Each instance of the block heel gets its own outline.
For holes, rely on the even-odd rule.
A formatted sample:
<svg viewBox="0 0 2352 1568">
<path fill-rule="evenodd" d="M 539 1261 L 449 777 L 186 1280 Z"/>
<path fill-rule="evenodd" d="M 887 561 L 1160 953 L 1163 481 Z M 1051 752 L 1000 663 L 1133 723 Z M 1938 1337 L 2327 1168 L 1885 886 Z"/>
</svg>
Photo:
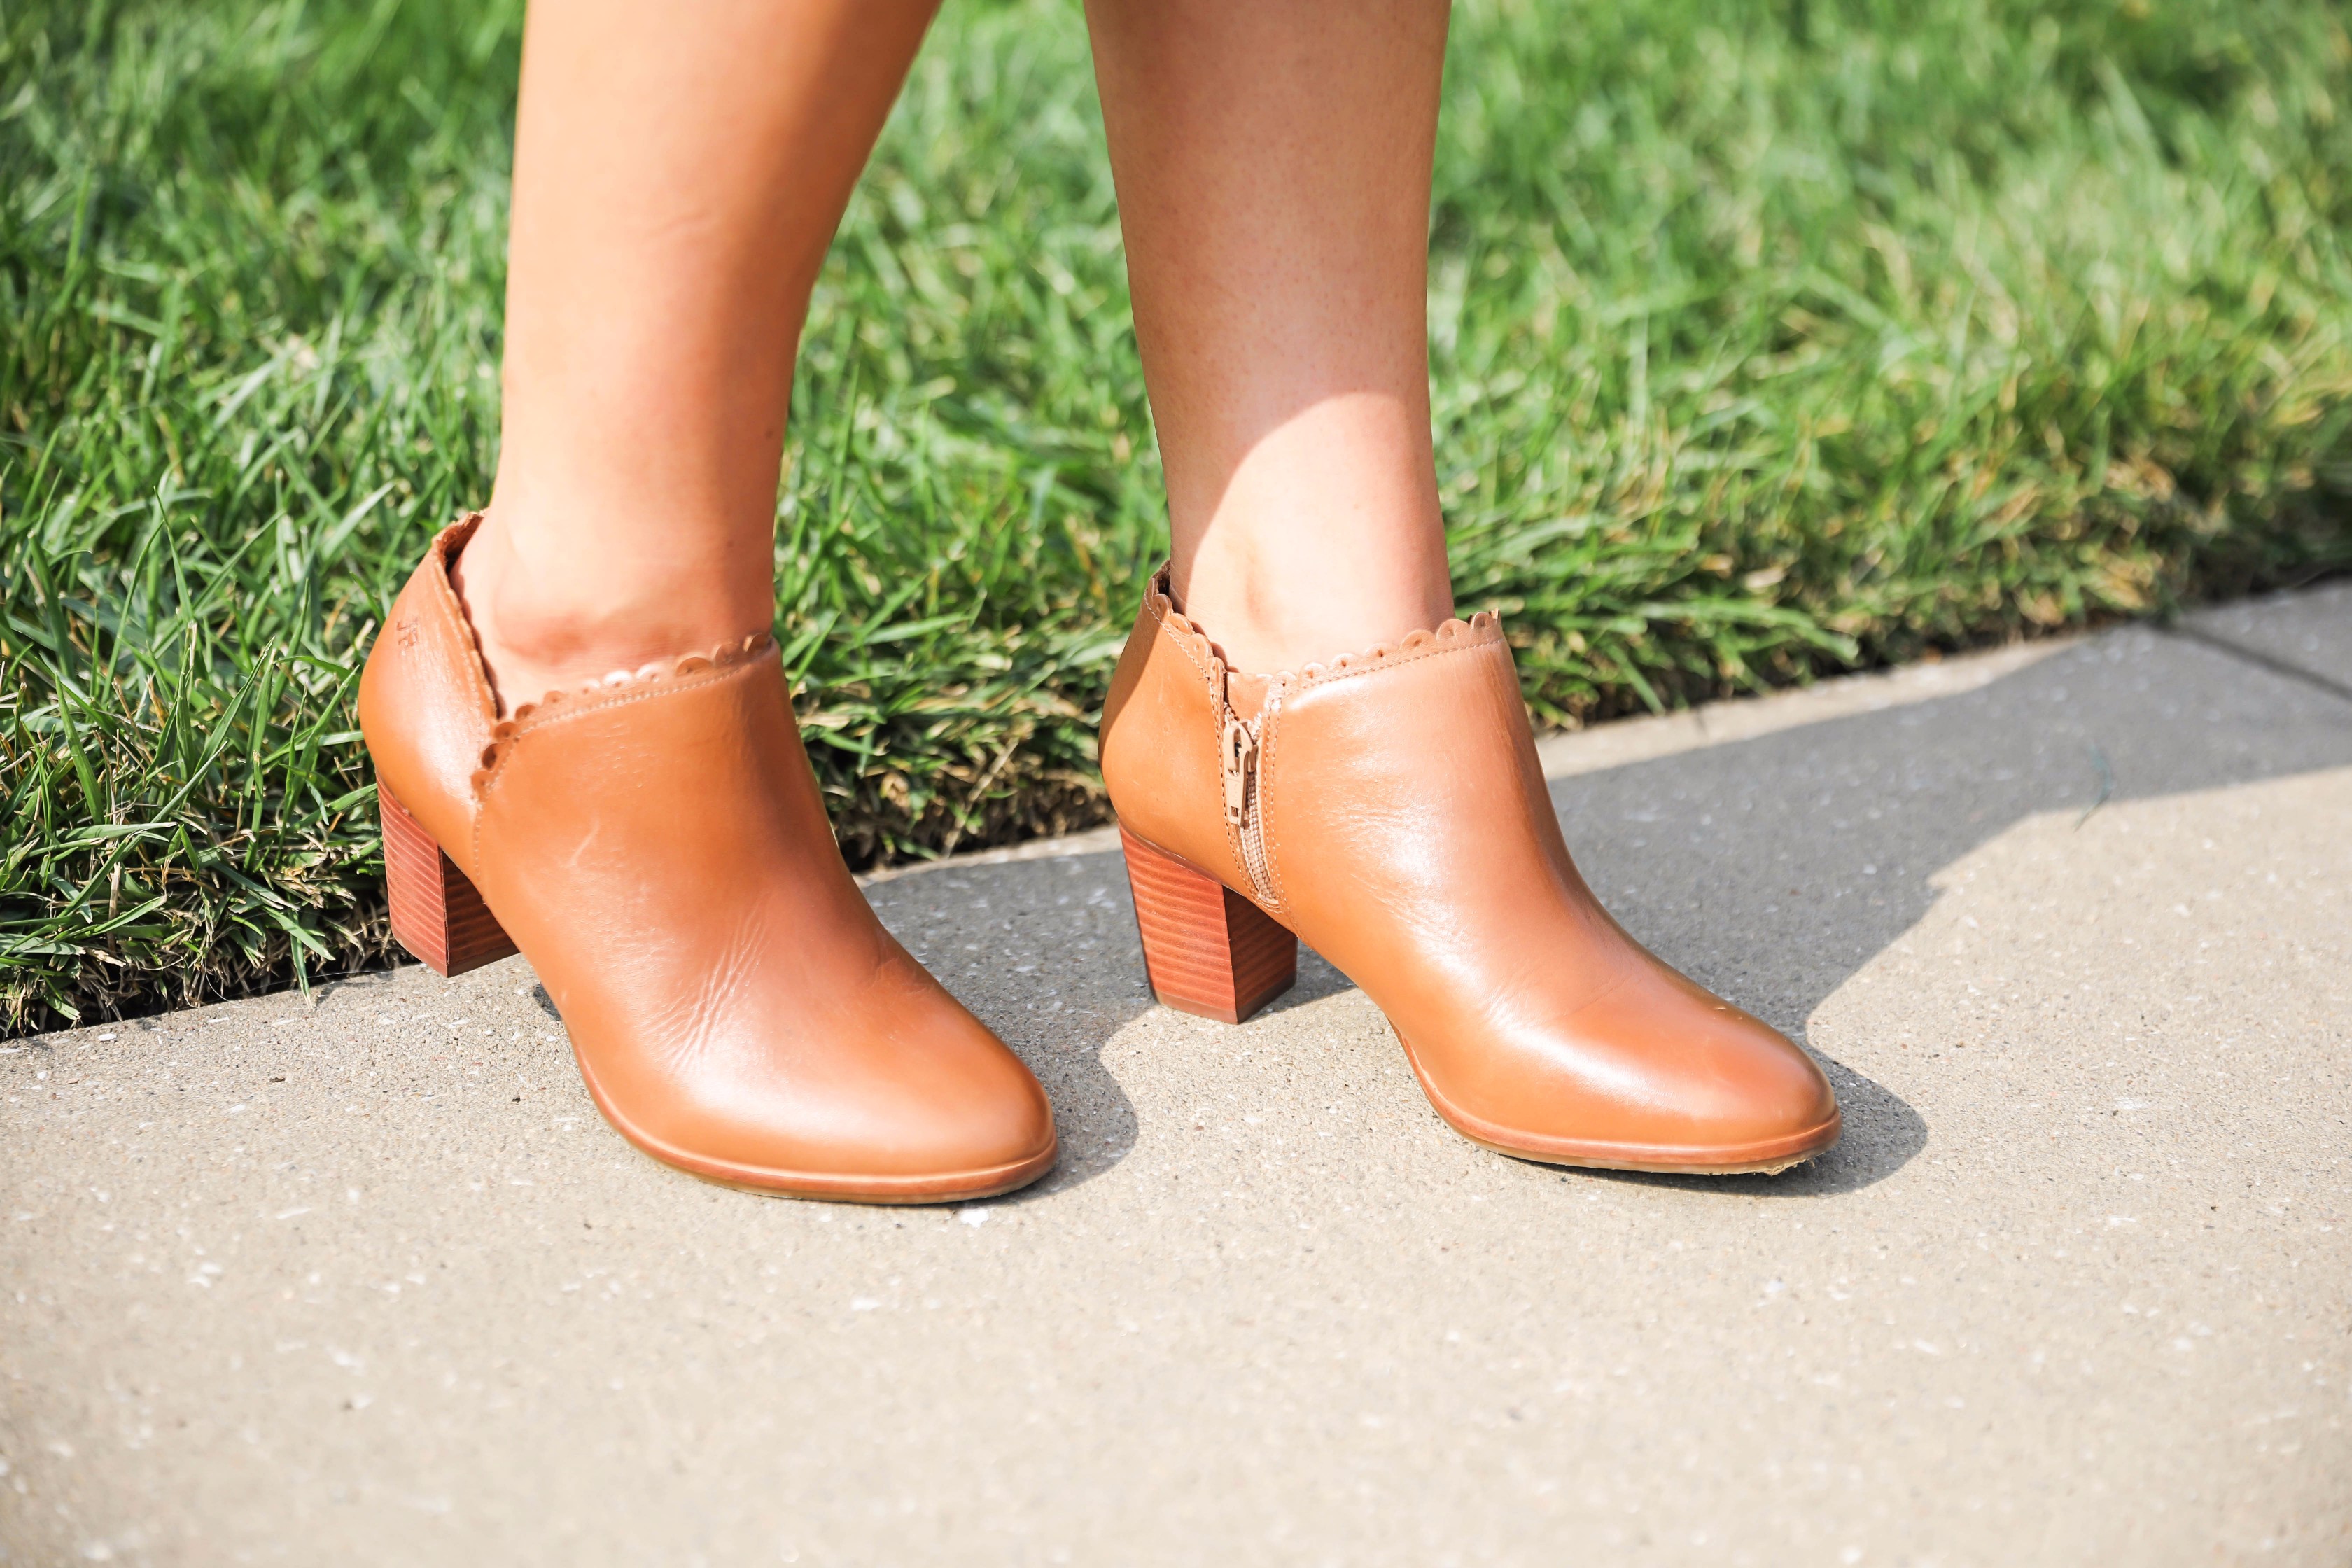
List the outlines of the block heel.
<svg viewBox="0 0 2352 1568">
<path fill-rule="evenodd" d="M 1158 1002 L 1171 1008 L 1234 1024 L 1244 1022 L 1296 983 L 1297 938 L 1243 896 L 1188 865 L 1122 830 L 1121 838 L 1150 984 Z"/>
<path fill-rule="evenodd" d="M 515 953 L 519 949 L 489 910 L 471 881 L 380 780 L 379 797 L 393 934 L 404 949 L 437 973 L 452 977 Z"/>
</svg>

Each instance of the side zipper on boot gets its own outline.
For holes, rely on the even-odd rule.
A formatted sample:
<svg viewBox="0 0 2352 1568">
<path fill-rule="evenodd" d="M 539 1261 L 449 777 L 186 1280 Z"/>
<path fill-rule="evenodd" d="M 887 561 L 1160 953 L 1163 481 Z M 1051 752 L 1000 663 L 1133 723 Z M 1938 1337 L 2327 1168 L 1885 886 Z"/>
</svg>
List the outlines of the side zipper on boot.
<svg viewBox="0 0 2352 1568">
<path fill-rule="evenodd" d="M 1221 738 L 1221 758 L 1223 784 L 1225 820 L 1238 830 L 1244 867 L 1254 891 L 1262 904 L 1274 902 L 1265 858 L 1258 761 L 1262 727 L 1279 699 L 1270 692 L 1266 707 L 1255 721 L 1244 722 L 1227 706 Z"/>
</svg>

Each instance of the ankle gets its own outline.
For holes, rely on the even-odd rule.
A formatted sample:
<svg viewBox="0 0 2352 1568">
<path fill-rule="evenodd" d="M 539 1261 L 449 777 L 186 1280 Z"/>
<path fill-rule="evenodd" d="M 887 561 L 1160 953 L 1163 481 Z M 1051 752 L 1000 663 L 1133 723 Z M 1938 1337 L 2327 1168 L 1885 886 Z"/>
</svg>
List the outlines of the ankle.
<svg viewBox="0 0 2352 1568">
<path fill-rule="evenodd" d="M 530 558 L 496 512 L 487 516 L 451 568 L 451 581 L 467 615 L 502 714 L 552 690 L 574 688 L 622 672 L 711 648 L 768 628 L 773 615 L 765 584 L 756 599 L 726 573 L 694 569 L 694 563 L 631 563 L 620 570 L 574 558 L 547 567 Z"/>
<path fill-rule="evenodd" d="M 1416 630 L 1435 628 L 1453 615 L 1453 601 L 1441 548 L 1434 562 L 1355 557 L 1265 565 L 1213 554 L 1205 546 L 1189 564 L 1180 561 L 1171 572 L 1171 591 L 1180 608 L 1217 646 L 1232 668 L 1262 674 L 1299 668 L 1400 639 Z"/>
</svg>

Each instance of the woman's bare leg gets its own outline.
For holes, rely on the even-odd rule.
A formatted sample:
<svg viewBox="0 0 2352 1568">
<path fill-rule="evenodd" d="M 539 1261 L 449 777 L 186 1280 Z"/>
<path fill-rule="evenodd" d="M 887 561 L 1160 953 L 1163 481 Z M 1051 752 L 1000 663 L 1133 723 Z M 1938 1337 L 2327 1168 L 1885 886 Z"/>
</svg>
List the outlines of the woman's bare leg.
<svg viewBox="0 0 2352 1568">
<path fill-rule="evenodd" d="M 1244 670 L 1287 668 L 1436 624 L 1452 611 L 1429 423 L 1425 308 L 1428 204 L 1448 6 L 1442 0 L 1087 0 L 1139 335 L 1167 477 L 1177 598 Z"/>
<path fill-rule="evenodd" d="M 768 629 L 772 620 L 775 492 L 795 353 L 812 286 L 844 208 L 935 8 L 936 0 L 706 0 L 683 9 L 638 0 L 564 0 L 531 5 L 526 30 L 511 218 L 501 453 L 488 519 L 460 560 L 459 584 L 503 703 Z"/>
</svg>

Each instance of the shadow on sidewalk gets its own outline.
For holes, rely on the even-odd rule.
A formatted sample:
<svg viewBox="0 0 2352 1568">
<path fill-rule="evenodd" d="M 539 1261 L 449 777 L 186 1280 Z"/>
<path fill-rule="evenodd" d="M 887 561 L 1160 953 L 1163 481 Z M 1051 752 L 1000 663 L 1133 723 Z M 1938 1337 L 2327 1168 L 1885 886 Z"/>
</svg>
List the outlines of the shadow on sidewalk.
<svg viewBox="0 0 2352 1568">
<path fill-rule="evenodd" d="M 1590 882 L 1625 926 L 1669 963 L 1801 1040 L 1814 1009 L 1928 911 L 1937 872 L 2026 817 L 2352 764 L 2352 704 L 2198 642 L 2143 627 L 2100 636 L 1975 690 L 1560 780 L 1551 789 L 1570 844 Z M 1063 1166 L 1036 1194 L 1070 1187 L 1115 1164 L 1136 1140 L 1135 1108 L 1099 1060 L 1104 1045 L 1150 1005 L 1120 857 L 1113 852 L 941 869 L 878 885 L 869 894 L 893 929 L 1029 1060 L 1054 1097 L 1066 1141 Z M 1823 1058 L 1845 1111 L 1845 1135 L 1830 1155 L 1780 1176 L 1717 1178 L 1605 1173 L 1610 1179 L 1727 1193 L 1813 1195 L 1860 1189 L 1895 1173 L 1927 1146 L 1931 1131 L 1911 1105 L 1864 1075 Z M 1302 950 L 1299 984 L 1269 1012 L 1306 1006 L 1351 987 L 1333 967 Z M 961 952 L 982 913 L 989 939 Z M 924 946 L 927 926 L 959 933 Z"/>
<path fill-rule="evenodd" d="M 1813 1009 L 1928 912 L 1937 873 L 2032 815 L 2066 812 L 2079 818 L 2107 804 L 2250 783 L 2352 763 L 2352 704 L 2187 639 L 2134 627 L 2095 637 L 1971 692 L 1821 723 L 1555 783 L 1552 794 L 1587 876 L 1622 921 L 1669 962 L 1801 1039 Z M 1852 1190 L 1890 1175 L 1925 1147 L 1930 1131 L 1907 1103 L 1865 1078 L 1825 1059 L 1846 1111 L 1845 1137 L 1832 1154 L 1778 1178 L 1622 1177 L 1625 1179 L 1793 1195 Z"/>
<path fill-rule="evenodd" d="M 1110 1168 L 1133 1147 L 1139 1127 L 1133 1103 L 1101 1062 L 1101 1050 L 1120 1029 L 1153 1005 L 1146 986 L 1122 858 L 1116 852 L 961 867 L 954 864 L 876 884 L 866 890 L 877 911 L 903 944 L 1028 1062 L 1052 1100 L 1062 1149 L 1055 1172 L 1035 1185 L 998 1202 L 1029 1199 L 1069 1189 Z"/>
</svg>

